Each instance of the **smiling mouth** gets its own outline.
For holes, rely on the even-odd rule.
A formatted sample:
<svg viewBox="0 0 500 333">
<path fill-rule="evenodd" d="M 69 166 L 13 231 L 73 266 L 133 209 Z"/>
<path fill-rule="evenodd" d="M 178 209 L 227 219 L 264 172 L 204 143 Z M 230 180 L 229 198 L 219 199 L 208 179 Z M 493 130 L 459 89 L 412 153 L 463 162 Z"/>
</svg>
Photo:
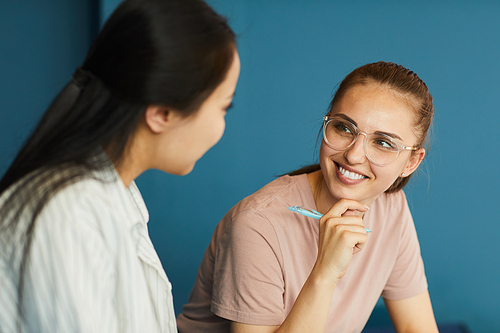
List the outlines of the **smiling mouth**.
<svg viewBox="0 0 500 333">
<path fill-rule="evenodd" d="M 350 179 L 354 180 L 358 180 L 366 178 L 369 178 L 365 176 L 360 174 L 354 173 L 356 172 L 351 172 L 345 169 L 339 165 L 337 164 L 338 169 L 342 175 Z"/>
</svg>

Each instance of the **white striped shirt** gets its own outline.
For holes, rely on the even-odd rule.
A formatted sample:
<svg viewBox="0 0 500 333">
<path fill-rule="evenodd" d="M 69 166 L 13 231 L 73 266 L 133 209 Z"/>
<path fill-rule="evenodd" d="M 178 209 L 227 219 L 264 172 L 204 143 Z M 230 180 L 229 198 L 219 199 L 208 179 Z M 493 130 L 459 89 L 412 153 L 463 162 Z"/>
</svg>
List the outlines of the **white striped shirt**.
<svg viewBox="0 0 500 333">
<path fill-rule="evenodd" d="M 115 170 L 95 173 L 102 181 L 91 179 L 80 180 L 57 193 L 46 205 L 37 219 L 28 265 L 24 275 L 22 309 L 25 319 L 21 324 L 21 332 L 177 332 L 172 297 L 171 286 L 149 237 L 147 227 L 149 215 L 141 195 L 134 182 L 126 189 Z M 18 332 L 18 293 L 19 273 L 13 267 L 19 266 L 20 256 L 0 255 L 0 332 Z M 4 231 L 0 235 L 0 248 L 3 253 L 11 253 L 7 250 L 19 245 L 16 237 L 6 237 Z M 21 217 L 19 225 L 26 224 L 26 218 Z M 0 201 L 0 206 L 5 199 L 5 192 Z"/>
</svg>

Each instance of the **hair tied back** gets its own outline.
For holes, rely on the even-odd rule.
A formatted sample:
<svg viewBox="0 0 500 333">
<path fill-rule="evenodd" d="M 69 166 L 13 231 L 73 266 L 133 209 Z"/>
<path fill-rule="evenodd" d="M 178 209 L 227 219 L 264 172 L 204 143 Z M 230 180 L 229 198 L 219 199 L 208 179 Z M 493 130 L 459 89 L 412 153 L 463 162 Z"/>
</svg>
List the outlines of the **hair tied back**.
<svg viewBox="0 0 500 333">
<path fill-rule="evenodd" d="M 78 67 L 75 71 L 71 79 L 72 82 L 77 85 L 80 89 L 84 89 L 87 85 L 94 77 L 90 72 L 86 70 L 81 67 Z"/>
</svg>

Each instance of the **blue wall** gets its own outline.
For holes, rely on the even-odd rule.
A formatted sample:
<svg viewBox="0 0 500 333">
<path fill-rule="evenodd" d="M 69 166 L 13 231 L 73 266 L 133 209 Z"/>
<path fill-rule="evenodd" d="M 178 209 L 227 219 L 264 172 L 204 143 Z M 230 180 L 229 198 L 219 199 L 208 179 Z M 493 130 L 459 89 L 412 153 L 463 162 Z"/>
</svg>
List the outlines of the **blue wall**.
<svg viewBox="0 0 500 333">
<path fill-rule="evenodd" d="M 461 321 L 467 323 L 472 332 L 498 332 L 500 328 L 500 244 L 500 220 L 496 211 L 500 180 L 497 170 L 500 163 L 498 138 L 500 119 L 497 97 L 500 91 L 500 3 L 493 1 L 398 1 L 262 0 L 210 0 L 212 5 L 227 16 L 238 34 L 242 69 L 233 109 L 227 116 L 227 130 L 220 143 L 201 159 L 192 173 L 184 177 L 166 175 L 156 171 L 147 172 L 137 180 L 150 210 L 150 233 L 167 273 L 173 284 L 177 312 L 186 302 L 204 251 L 216 224 L 230 207 L 280 174 L 313 162 L 316 155 L 316 139 L 323 115 L 336 85 L 353 69 L 365 63 L 381 60 L 397 62 L 415 71 L 427 83 L 435 100 L 436 114 L 430 153 L 418 176 L 406 189 L 418 231 L 436 317 L 439 322 Z M 0 6 L 0 72 L 3 78 L 0 89 L 0 175 L 5 170 L 30 127 L 83 59 L 93 27 L 88 5 L 53 0 L 40 2 L 24 0 Z M 100 1 L 101 17 L 106 17 L 118 1 Z"/>
<path fill-rule="evenodd" d="M 81 64 L 98 28 L 98 0 L 82 1 L 50 0 L 51 1 L 17 0 L 15 1 L 1 1 L 0 8 L 0 156 L 0 175 L 4 172 L 14 157 L 16 152 L 51 100 L 68 80 L 76 67 Z"/>
</svg>

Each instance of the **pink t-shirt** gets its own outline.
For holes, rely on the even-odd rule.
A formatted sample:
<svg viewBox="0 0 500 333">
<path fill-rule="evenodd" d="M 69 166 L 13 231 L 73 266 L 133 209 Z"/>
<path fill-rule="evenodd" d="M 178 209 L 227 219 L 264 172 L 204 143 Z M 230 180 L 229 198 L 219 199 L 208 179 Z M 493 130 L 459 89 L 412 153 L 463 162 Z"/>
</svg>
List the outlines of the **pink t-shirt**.
<svg viewBox="0 0 500 333">
<path fill-rule="evenodd" d="M 179 333 L 214 332 L 229 332 L 229 321 L 258 325 L 280 325 L 289 313 L 317 258 L 319 225 L 317 220 L 296 214 L 287 209 L 291 205 L 299 205 L 316 209 L 307 175 L 285 176 L 275 180 L 237 204 L 228 212 L 217 226 L 203 259 L 189 300 L 177 320 Z M 372 230 L 362 251 L 354 255 L 345 275 L 337 284 L 333 296 L 325 332 L 361 332 L 380 296 L 393 300 L 403 299 L 418 295 L 428 288 L 415 227 L 403 191 L 380 195 L 364 217 L 364 225 Z"/>
</svg>

